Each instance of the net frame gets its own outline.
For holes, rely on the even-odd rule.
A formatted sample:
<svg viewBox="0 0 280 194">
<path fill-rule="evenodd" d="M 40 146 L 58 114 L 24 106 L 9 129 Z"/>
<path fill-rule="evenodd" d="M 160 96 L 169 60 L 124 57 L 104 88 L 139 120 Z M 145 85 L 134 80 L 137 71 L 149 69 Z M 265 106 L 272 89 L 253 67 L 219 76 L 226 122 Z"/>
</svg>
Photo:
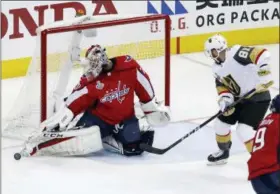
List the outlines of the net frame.
<svg viewBox="0 0 280 194">
<path fill-rule="evenodd" d="M 164 38 L 165 48 L 164 59 L 165 83 L 164 90 L 165 105 L 170 107 L 170 57 L 171 51 L 170 53 L 171 42 L 170 44 L 171 38 L 171 20 L 169 16 L 162 14 L 157 15 L 139 16 L 136 17 L 120 19 L 108 21 L 104 21 L 92 23 L 77 24 L 68 26 L 60 26 L 43 28 L 39 28 L 37 33 L 40 33 L 40 50 L 41 72 L 40 86 L 41 91 L 40 104 L 41 102 L 40 109 L 40 121 L 42 122 L 47 119 L 47 61 L 48 35 L 58 33 L 76 31 L 80 30 L 93 29 L 129 24 L 161 20 L 164 20 Z"/>
</svg>

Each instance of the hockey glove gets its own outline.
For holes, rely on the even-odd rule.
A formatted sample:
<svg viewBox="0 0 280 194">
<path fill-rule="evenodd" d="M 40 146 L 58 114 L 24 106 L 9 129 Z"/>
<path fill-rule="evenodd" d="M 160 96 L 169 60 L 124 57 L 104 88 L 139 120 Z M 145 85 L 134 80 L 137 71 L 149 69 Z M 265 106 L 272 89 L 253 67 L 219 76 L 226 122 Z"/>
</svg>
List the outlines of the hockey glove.
<svg viewBox="0 0 280 194">
<path fill-rule="evenodd" d="M 165 125 L 171 120 L 171 115 L 169 110 L 162 102 L 158 102 L 154 97 L 150 102 L 143 104 L 141 104 L 141 108 L 145 115 L 148 123 L 152 126 Z"/>
<path fill-rule="evenodd" d="M 226 110 L 228 106 L 230 106 L 234 101 L 234 96 L 230 93 L 222 93 L 224 94 L 220 94 L 219 98 L 218 103 L 220 107 L 220 109 L 222 112 Z M 223 115 L 225 116 L 229 116 L 233 114 L 235 110 L 234 106 L 233 108 L 232 108 L 224 113 Z"/>
<path fill-rule="evenodd" d="M 254 94 L 255 95 L 256 92 L 257 92 L 258 93 L 264 92 L 265 91 L 269 89 L 269 87 L 271 87 L 274 83 L 274 81 L 270 81 L 268 82 L 263 84 L 263 83 L 256 85 L 256 91 L 247 97 L 247 99 L 251 98 Z"/>
<path fill-rule="evenodd" d="M 270 86 L 272 86 L 274 82 L 273 81 L 269 81 L 269 82 L 264 84 L 260 84 L 256 86 L 256 91 L 259 92 L 267 90 Z"/>
<path fill-rule="evenodd" d="M 74 115 L 70 109 L 69 109 L 65 106 L 61 106 L 61 108 L 52 116 L 43 122 L 41 123 L 40 127 L 42 131 L 65 131 L 70 122 L 73 120 L 74 116 Z"/>
</svg>

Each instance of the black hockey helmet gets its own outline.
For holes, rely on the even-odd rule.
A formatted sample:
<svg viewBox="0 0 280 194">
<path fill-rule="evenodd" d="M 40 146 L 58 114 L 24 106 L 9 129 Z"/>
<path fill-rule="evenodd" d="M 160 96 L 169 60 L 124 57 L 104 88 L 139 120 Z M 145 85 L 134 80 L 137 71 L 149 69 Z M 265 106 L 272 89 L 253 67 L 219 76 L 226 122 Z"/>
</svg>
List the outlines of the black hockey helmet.
<svg viewBox="0 0 280 194">
<path fill-rule="evenodd" d="M 275 113 L 280 113 L 280 95 L 278 94 L 277 96 L 273 98 L 273 99 L 270 106 L 270 110 Z"/>
</svg>

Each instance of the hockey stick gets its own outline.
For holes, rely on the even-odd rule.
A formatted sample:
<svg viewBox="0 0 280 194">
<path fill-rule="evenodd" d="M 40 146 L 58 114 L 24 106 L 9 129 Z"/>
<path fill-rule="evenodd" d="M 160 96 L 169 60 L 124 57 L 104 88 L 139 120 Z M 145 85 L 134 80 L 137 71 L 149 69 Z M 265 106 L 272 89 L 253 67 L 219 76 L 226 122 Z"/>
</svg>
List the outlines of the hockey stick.
<svg viewBox="0 0 280 194">
<path fill-rule="evenodd" d="M 165 153 L 180 143 L 185 139 L 196 132 L 202 128 L 206 125 L 213 120 L 226 112 L 235 106 L 247 97 L 256 92 L 256 87 L 248 92 L 236 101 L 229 106 L 224 112 L 220 111 L 214 115 L 206 121 L 192 130 L 181 138 L 176 141 L 167 147 L 163 149 L 156 148 L 151 146 L 147 144 L 141 143 L 140 145 L 140 149 L 150 153 L 161 155 Z"/>
</svg>

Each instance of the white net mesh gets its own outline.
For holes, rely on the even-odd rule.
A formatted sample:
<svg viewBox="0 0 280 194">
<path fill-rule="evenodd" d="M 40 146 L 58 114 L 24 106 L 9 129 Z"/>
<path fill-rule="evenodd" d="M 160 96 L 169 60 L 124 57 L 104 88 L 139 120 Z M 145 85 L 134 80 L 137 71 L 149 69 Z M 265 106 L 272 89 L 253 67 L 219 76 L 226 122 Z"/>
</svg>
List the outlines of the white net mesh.
<svg viewBox="0 0 280 194">
<path fill-rule="evenodd" d="M 91 29 L 82 32 L 81 40 L 77 35 L 77 31 L 64 32 L 47 35 L 47 51 L 45 54 L 47 58 L 47 94 L 41 93 L 41 37 L 38 32 L 36 48 L 31 62 L 22 87 L 18 97 L 13 106 L 8 117 L 4 118 L 4 129 L 2 136 L 20 139 L 26 139 L 32 132 L 37 131 L 40 121 L 41 112 L 46 110 L 41 110 L 41 95 L 47 96 L 47 116 L 53 108 L 54 94 L 61 96 L 67 96 L 78 82 L 83 72 L 83 68 L 77 63 L 72 63 L 70 59 L 73 48 L 77 46 L 81 48 L 80 56 L 83 57 L 87 48 L 94 44 L 99 44 L 105 47 L 109 56 L 112 57 L 122 55 L 132 55 L 148 73 L 154 86 L 157 95 L 159 99 L 164 100 L 164 81 L 165 77 L 164 70 L 165 61 L 164 59 L 165 43 L 164 45 L 165 35 L 164 30 L 158 33 L 151 33 L 151 21 L 98 28 L 94 31 Z M 107 16 L 95 17 L 82 16 L 70 21 L 62 21 L 53 23 L 42 27 L 37 30 L 41 30 L 55 27 L 68 26 L 81 23 L 91 23 L 103 21 L 120 20 L 128 16 Z M 164 20 L 158 20 L 156 25 L 160 25 L 164 29 Z M 70 67 L 71 72 L 68 80 L 66 67 Z M 91 35 L 89 38 L 84 35 Z M 86 17 L 89 21 L 84 21 Z M 96 32 L 91 34 L 89 32 Z"/>
</svg>

